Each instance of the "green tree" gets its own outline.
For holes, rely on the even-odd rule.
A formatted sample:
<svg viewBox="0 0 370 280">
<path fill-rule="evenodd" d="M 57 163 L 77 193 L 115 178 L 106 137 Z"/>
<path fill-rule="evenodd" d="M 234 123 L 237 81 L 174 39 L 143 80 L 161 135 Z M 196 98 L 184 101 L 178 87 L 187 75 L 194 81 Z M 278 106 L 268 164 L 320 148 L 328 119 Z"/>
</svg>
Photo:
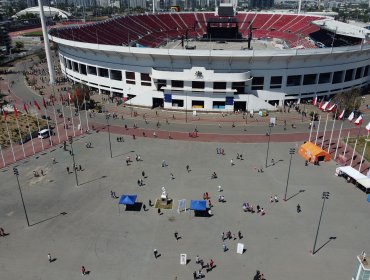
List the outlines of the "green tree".
<svg viewBox="0 0 370 280">
<path fill-rule="evenodd" d="M 76 108 L 78 104 L 82 109 L 82 104 L 83 106 L 84 102 L 88 102 L 90 99 L 90 91 L 88 87 L 86 85 L 82 84 L 77 84 L 73 86 L 72 93 L 72 102 L 75 104 Z"/>
<path fill-rule="evenodd" d="M 18 50 L 22 50 L 24 47 L 24 43 L 19 41 L 16 41 L 15 44 L 15 48 Z"/>
<path fill-rule="evenodd" d="M 347 113 L 358 110 L 361 104 L 361 92 L 360 90 L 356 88 L 352 88 L 351 90 L 343 92 L 338 94 L 333 98 L 333 102 L 337 103 L 338 105 L 338 109 L 341 110 L 346 110 Z"/>
</svg>

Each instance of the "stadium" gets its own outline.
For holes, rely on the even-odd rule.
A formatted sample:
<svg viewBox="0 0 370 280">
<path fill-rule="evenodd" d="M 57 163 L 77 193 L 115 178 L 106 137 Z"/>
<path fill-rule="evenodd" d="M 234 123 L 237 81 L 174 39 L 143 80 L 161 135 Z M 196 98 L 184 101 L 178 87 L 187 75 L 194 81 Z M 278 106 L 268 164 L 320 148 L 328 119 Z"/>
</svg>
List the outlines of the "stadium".
<svg viewBox="0 0 370 280">
<path fill-rule="evenodd" d="M 53 29 L 49 30 L 49 38 L 57 45 L 62 72 L 73 81 L 85 84 L 100 93 L 124 98 L 127 104 L 152 108 L 157 107 L 174 110 L 226 111 L 239 110 L 245 111 L 264 109 L 273 110 L 290 102 L 300 102 L 309 100 L 316 96 L 328 98 L 338 93 L 356 88 L 365 89 L 369 83 L 370 47 L 367 42 L 370 31 L 365 28 L 340 22 L 324 15 L 242 12 L 237 12 L 231 7 L 219 7 L 216 12 L 173 13 L 164 13 L 129 15 L 113 18 L 97 23 Z"/>
</svg>

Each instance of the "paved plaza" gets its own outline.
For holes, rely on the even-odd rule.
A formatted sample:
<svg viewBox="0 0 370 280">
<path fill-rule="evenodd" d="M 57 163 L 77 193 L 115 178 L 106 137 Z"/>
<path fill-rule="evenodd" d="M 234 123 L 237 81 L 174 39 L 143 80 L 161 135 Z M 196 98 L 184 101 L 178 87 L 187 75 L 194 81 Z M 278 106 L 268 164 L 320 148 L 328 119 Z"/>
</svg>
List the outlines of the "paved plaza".
<svg viewBox="0 0 370 280">
<path fill-rule="evenodd" d="M 268 164 L 273 157 L 276 164 L 265 169 L 267 143 L 245 144 L 225 144 L 156 139 L 124 137 L 125 142 L 117 142 L 116 138 L 123 135 L 111 135 L 113 159 L 109 156 L 108 133 L 101 131 L 75 138 L 73 146 L 77 166 L 81 164 L 83 171 L 77 171 L 80 186 L 76 187 L 74 173 L 67 174 L 66 167 L 72 168 L 72 156 L 60 145 L 17 163 L 19 178 L 31 226 L 27 227 L 15 176 L 11 166 L 0 171 L 0 225 L 9 235 L 0 238 L 0 257 L 1 279 L 50 279 L 69 280 L 82 278 L 80 269 L 83 264 L 90 273 L 84 277 L 91 279 L 193 279 L 193 272 L 200 269 L 200 265 L 194 262 L 198 254 L 206 263 L 213 259 L 216 267 L 207 274 L 204 268 L 205 279 L 252 279 L 257 269 L 262 271 L 267 279 L 281 280 L 290 279 L 310 280 L 315 279 L 350 279 L 357 254 L 370 249 L 368 216 L 369 210 L 365 194 L 341 178 L 334 176 L 336 166 L 333 161 L 316 166 L 305 166 L 303 160 L 297 155 L 293 156 L 287 202 L 283 201 L 289 162 L 289 148 L 301 143 L 270 143 Z M 193 211 L 177 214 L 178 199 L 186 199 L 188 207 L 191 199 L 202 199 L 204 192 L 209 193 L 213 206 L 213 217 L 195 217 Z M 118 199 L 110 198 L 111 189 L 119 196 L 125 193 L 138 195 L 137 201 L 146 204 L 148 211 L 126 211 L 118 206 Z M 162 187 L 166 188 L 170 198 L 174 199 L 174 209 L 162 211 L 163 215 L 158 215 L 157 209 L 148 206 L 149 198 L 153 202 L 160 197 Z M 317 243 L 315 256 L 311 254 L 322 205 L 322 191 L 330 191 L 330 197 L 326 202 Z M 243 236 L 241 240 L 226 240 L 228 251 L 223 253 L 221 234 L 230 230 L 234 235 L 240 230 Z M 266 215 L 247 213 L 242 212 L 243 201 L 265 208 Z M 226 203 L 217 202 L 219 184 L 223 189 Z M 246 251 L 241 255 L 236 253 L 237 242 L 244 243 Z M 180 264 L 180 253 L 185 253 L 190 261 L 186 266 Z M 138 187 L 137 180 L 142 178 L 142 170 L 147 174 L 143 186 Z M 35 178 L 32 171 L 42 169 L 46 175 Z M 279 203 L 270 203 L 270 196 L 279 196 Z M 223 148 L 226 155 L 216 155 L 217 147 Z M 131 156 L 132 162 L 130 166 L 125 165 L 127 156 Z M 57 260 L 49 264 L 47 253 Z M 153 249 L 158 249 L 160 257 L 154 258 Z M 211 172 L 217 172 L 218 179 L 211 179 Z M 302 212 L 297 214 L 296 205 L 301 204 Z M 237 153 L 242 154 L 244 160 L 235 159 Z M 142 161 L 135 161 L 135 154 L 141 155 Z M 168 162 L 168 167 L 161 167 L 163 159 Z M 181 239 L 175 240 L 174 232 L 178 232 Z M 86 148 L 86 142 L 92 142 L 92 148 Z M 191 172 L 186 172 L 186 165 L 190 166 Z M 264 173 L 256 172 L 263 166 Z M 231 158 L 236 165 L 231 166 Z M 52 164 L 52 158 L 58 163 Z M 176 179 L 171 179 L 171 172 Z"/>
</svg>

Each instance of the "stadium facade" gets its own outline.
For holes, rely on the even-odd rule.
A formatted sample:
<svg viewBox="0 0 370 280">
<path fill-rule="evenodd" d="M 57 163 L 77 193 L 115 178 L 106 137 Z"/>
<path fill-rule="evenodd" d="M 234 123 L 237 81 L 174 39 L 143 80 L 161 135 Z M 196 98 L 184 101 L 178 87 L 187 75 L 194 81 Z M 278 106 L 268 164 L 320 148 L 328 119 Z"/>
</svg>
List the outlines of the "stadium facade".
<svg viewBox="0 0 370 280">
<path fill-rule="evenodd" d="M 208 19 L 213 18 L 215 13 L 167 13 L 159 14 L 131 15 L 89 25 L 50 30 L 49 36 L 58 46 L 60 63 L 63 73 L 72 80 L 85 84 L 101 93 L 122 97 L 129 100 L 128 104 L 147 107 L 162 106 L 169 109 L 188 110 L 196 109 L 209 111 L 274 109 L 288 102 L 307 100 L 316 96 L 328 98 L 338 93 L 355 88 L 365 88 L 369 85 L 370 46 L 365 43 L 367 32 L 358 27 L 340 24 L 320 16 L 243 13 L 236 15 L 239 24 L 238 29 L 243 38 L 247 38 L 252 30 L 254 39 L 267 40 L 278 38 L 291 48 L 285 49 L 254 49 L 230 50 L 171 48 L 163 47 L 164 42 L 176 39 L 184 45 L 184 37 L 190 40 L 201 39 L 206 31 Z M 228 27 L 226 21 L 221 21 L 220 26 Z M 310 37 L 319 38 L 315 45 Z"/>
</svg>

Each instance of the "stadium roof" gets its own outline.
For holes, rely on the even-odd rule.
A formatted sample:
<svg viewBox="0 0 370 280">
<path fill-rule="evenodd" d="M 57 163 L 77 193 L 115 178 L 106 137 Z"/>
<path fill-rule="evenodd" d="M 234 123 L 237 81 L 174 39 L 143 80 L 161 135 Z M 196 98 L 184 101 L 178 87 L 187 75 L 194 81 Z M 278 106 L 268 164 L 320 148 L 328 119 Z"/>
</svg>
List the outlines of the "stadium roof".
<svg viewBox="0 0 370 280">
<path fill-rule="evenodd" d="M 52 7 L 47 6 L 43 6 L 45 16 L 48 17 L 53 17 L 56 15 L 57 15 L 62 18 L 67 18 L 71 16 L 71 14 L 65 11 Z M 17 13 L 12 17 L 15 18 L 16 18 L 23 15 L 30 14 L 40 14 L 40 10 L 38 6 L 34 6 L 36 7 L 31 7 L 23 10 Z"/>
<path fill-rule="evenodd" d="M 337 21 L 330 19 L 321 19 L 323 20 L 318 20 L 311 22 L 314 24 L 318 26 L 323 29 L 328 30 L 334 33 L 341 35 L 349 36 L 363 39 L 370 36 L 370 30 L 360 27 Z"/>
</svg>

